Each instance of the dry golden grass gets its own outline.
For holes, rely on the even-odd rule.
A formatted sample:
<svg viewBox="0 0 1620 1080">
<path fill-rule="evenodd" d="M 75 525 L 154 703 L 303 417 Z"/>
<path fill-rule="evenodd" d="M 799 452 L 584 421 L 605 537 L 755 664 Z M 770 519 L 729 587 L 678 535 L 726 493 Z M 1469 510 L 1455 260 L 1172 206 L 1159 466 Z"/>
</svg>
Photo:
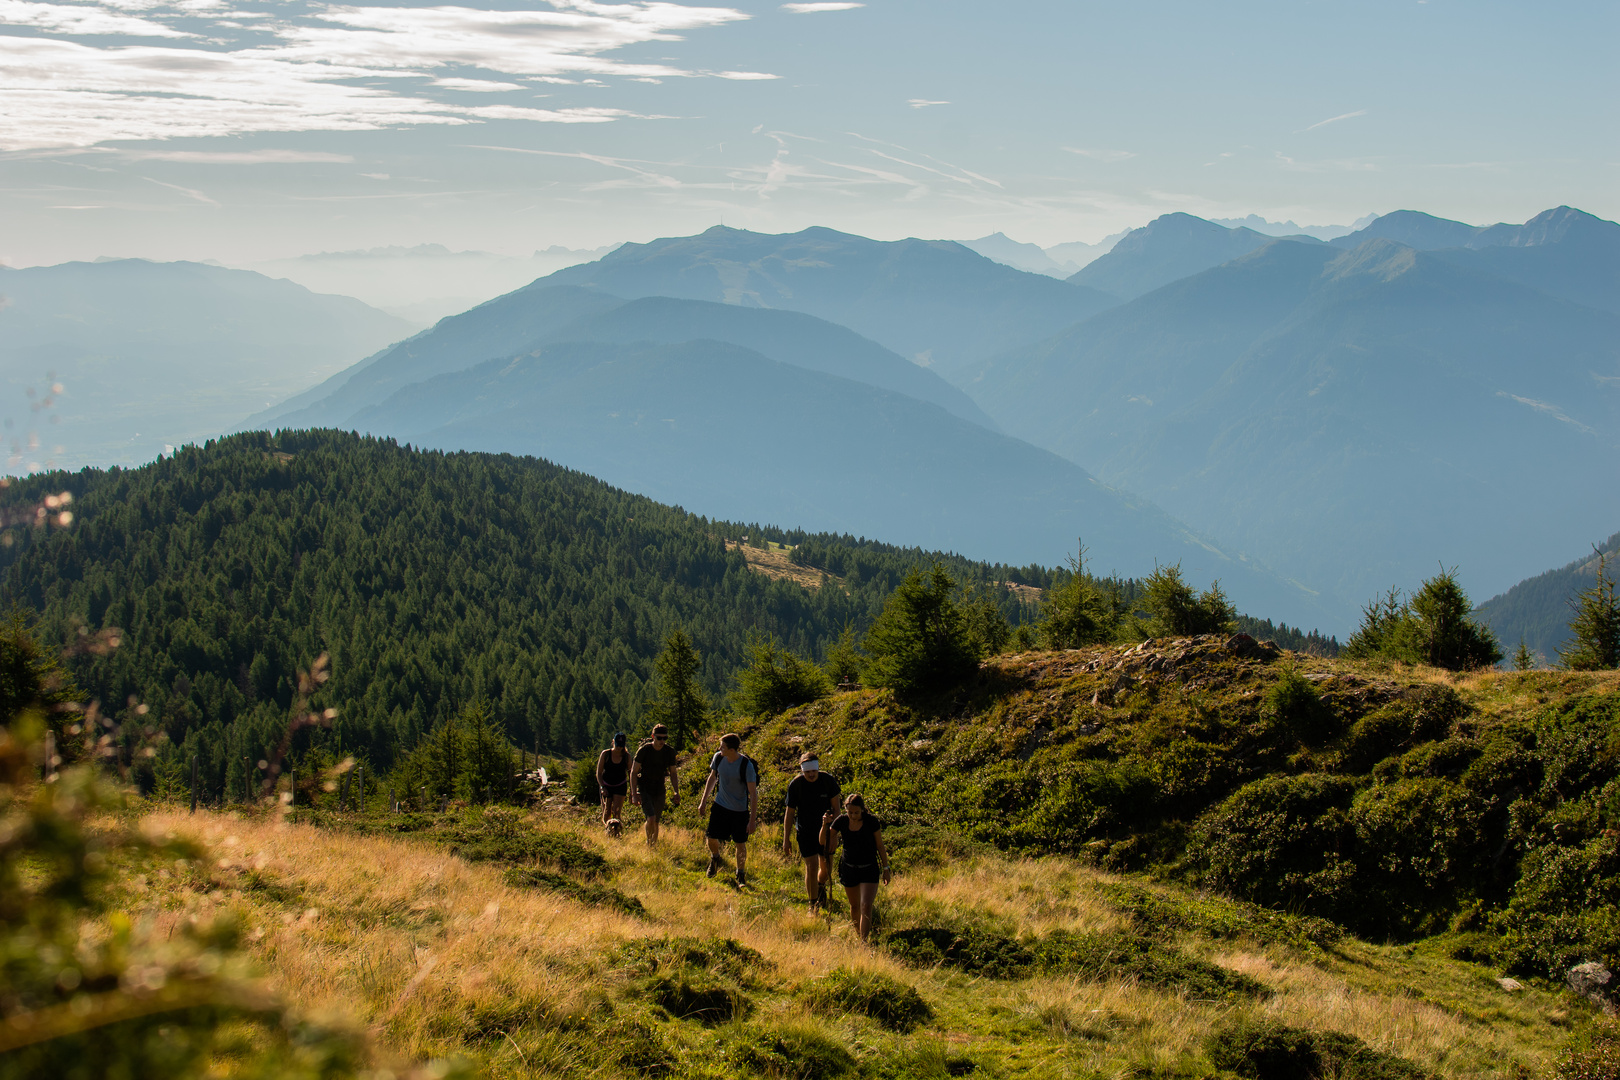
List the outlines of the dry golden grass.
<svg viewBox="0 0 1620 1080">
<path fill-rule="evenodd" d="M 931 1044 L 993 1060 L 1003 1076 L 1119 1075 L 1195 1062 L 1202 1043 L 1239 1006 L 1199 1003 L 1147 987 L 1047 977 L 1008 981 L 971 978 L 950 969 L 917 972 L 858 942 L 843 919 L 811 917 L 802 908 L 798 870 L 762 841 L 752 846 L 752 889 L 742 891 L 704 877 L 701 838 L 687 829 L 666 827 L 662 844 L 650 850 L 635 832 L 611 842 L 583 820 L 545 820 L 609 855 L 619 888 L 642 899 L 645 920 L 506 885 L 497 866 L 465 863 L 424 840 L 365 837 L 257 815 L 157 812 L 146 825 L 196 839 L 213 854 L 209 877 L 167 878 L 134 886 L 135 903 L 162 921 L 230 909 L 239 912 L 275 988 L 305 1010 L 342 1012 L 370 1028 L 384 1044 L 416 1058 L 468 1052 L 493 1076 L 619 1073 L 582 1050 L 580 1032 L 610 1013 L 630 977 L 615 960 L 615 947 L 633 938 L 670 935 L 733 938 L 769 960 L 768 986 L 751 1021 L 840 1039 L 859 1055 L 893 1055 Z M 1312 959 L 1256 943 L 1210 942 L 1188 935 L 1182 948 L 1259 979 L 1276 994 L 1247 1008 L 1296 1026 L 1344 1031 L 1452 1077 L 1506 1077 L 1542 1073 L 1562 1039 L 1563 1016 L 1556 996 L 1534 990 L 1508 995 L 1478 967 L 1351 942 L 1336 954 Z M 964 866 L 932 868 L 899 878 L 886 893 L 888 906 L 980 911 L 1021 931 L 1123 929 L 1128 923 L 1097 888 L 1115 879 L 1064 859 L 1008 860 L 981 857 Z M 793 989 L 842 965 L 873 970 L 915 985 L 937 1011 L 930 1027 L 908 1038 L 886 1033 L 864 1019 L 832 1021 L 810 1017 Z"/>
</svg>

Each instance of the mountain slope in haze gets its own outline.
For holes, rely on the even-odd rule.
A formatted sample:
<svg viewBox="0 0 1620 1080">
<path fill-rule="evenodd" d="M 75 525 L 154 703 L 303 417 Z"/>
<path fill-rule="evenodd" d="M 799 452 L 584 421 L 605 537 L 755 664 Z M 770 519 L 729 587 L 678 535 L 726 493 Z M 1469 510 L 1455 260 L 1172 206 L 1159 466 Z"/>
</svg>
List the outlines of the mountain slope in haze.
<svg viewBox="0 0 1620 1080">
<path fill-rule="evenodd" d="M 995 430 L 997 426 L 968 396 L 937 375 L 906 360 L 846 328 L 796 311 L 754 308 L 669 297 L 649 297 L 627 302 L 597 290 L 537 283 L 453 317 L 276 408 L 250 417 L 245 427 L 278 425 L 350 427 L 359 411 L 379 403 L 399 389 L 431 377 L 461 371 L 488 360 L 509 357 L 551 342 L 578 341 L 675 343 L 698 339 L 727 342 L 757 351 L 775 360 L 852 379 L 937 404 L 954 414 Z"/>
<path fill-rule="evenodd" d="M 1475 615 L 1494 631 L 1510 657 L 1520 640 L 1541 663 L 1557 663 L 1560 649 L 1566 647 L 1571 638 L 1569 624 L 1574 614 L 1571 604 L 1578 594 L 1595 583 L 1598 560 L 1596 553 L 1590 552 L 1560 568 L 1524 580 L 1479 605 Z M 1610 555 L 1610 576 L 1620 576 L 1620 565 L 1613 557 L 1620 552 L 1620 532 L 1595 546 L 1597 551 Z"/>
<path fill-rule="evenodd" d="M 412 386 L 353 418 L 354 427 L 425 446 L 538 455 L 710 516 L 801 524 L 1014 563 L 1060 560 L 1082 536 L 1096 569 L 1144 575 L 1158 562 L 1181 562 L 1189 579 L 1204 583 L 1217 578 L 1243 609 L 1285 613 L 1290 621 L 1319 624 L 1322 614 L 1305 592 L 1199 539 L 1156 507 L 1109 488 L 1062 458 L 951 415 L 938 406 L 846 379 L 781 363 L 735 345 L 699 341 L 672 345 L 563 343 Z"/>
<path fill-rule="evenodd" d="M 1282 241 L 1139 298 L 1029 349 L 1000 356 L 971 391 L 1008 431 L 1087 465 L 1103 480 L 1146 495 L 1180 518 L 1353 605 L 1394 583 L 1408 588 L 1432 573 L 1437 560 L 1460 565 L 1464 581 L 1479 595 L 1505 588 L 1528 566 L 1549 564 L 1576 536 L 1605 534 L 1620 515 L 1615 450 L 1620 438 L 1620 318 L 1385 240 L 1374 240 L 1351 251 Z"/>
<path fill-rule="evenodd" d="M 886 243 L 818 227 L 786 235 L 759 234 L 717 226 L 699 235 L 625 245 L 596 262 L 564 269 L 542 280 L 546 283 L 587 286 L 628 298 L 658 295 L 800 311 L 842 324 L 913 361 L 934 368 L 947 377 L 1002 349 L 1035 341 L 1118 302 L 1099 291 L 1001 265 L 953 242 L 910 239 Z"/>
<path fill-rule="evenodd" d="M 30 406 L 23 389 L 60 381 L 64 389 L 50 412 L 59 420 L 40 429 L 41 446 L 13 465 L 51 460 L 61 466 L 131 464 L 149 460 L 165 449 L 218 434 L 234 419 L 318 381 L 415 329 L 411 324 L 345 296 L 319 295 L 301 286 L 250 272 L 194 263 L 159 263 L 130 259 L 0 271 L 0 376 L 5 383 L 3 413 L 25 430 Z"/>
<path fill-rule="evenodd" d="M 1229 228 L 1188 214 L 1176 213 L 1161 216 L 1149 224 L 1126 235 L 1111 250 L 1067 279 L 1071 283 L 1085 285 L 1130 300 L 1167 284 L 1237 258 L 1274 241 L 1273 237 L 1245 227 Z M 1295 238 L 1302 243 L 1313 244 L 1318 242 L 1308 237 Z"/>
</svg>

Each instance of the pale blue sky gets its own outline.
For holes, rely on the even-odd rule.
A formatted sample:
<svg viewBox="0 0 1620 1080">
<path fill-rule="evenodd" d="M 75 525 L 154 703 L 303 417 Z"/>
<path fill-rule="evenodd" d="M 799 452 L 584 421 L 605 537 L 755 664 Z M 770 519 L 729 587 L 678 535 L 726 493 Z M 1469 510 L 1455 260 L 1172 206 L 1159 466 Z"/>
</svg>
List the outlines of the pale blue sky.
<svg viewBox="0 0 1620 1080">
<path fill-rule="evenodd" d="M 1473 221 L 1521 220 L 1561 202 L 1620 218 L 1620 146 L 1613 42 L 1620 37 L 1620 6 L 1610 1 L 1537 5 L 1430 0 L 1210 4 L 1206 2 L 984 4 L 875 0 L 863 4 L 510 2 L 333 4 L 308 0 L 0 0 L 0 258 L 14 266 L 117 254 L 246 262 L 314 251 L 429 242 L 510 253 L 693 233 L 718 222 L 770 232 L 821 224 L 874 236 L 971 238 L 995 231 L 1042 244 L 1095 239 L 1172 210 L 1329 224 L 1402 207 Z"/>
</svg>

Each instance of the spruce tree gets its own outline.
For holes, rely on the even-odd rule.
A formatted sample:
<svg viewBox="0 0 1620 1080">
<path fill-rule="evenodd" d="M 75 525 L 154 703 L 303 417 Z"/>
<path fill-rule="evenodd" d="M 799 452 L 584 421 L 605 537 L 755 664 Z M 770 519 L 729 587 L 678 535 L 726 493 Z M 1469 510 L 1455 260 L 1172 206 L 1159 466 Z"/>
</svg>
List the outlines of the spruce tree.
<svg viewBox="0 0 1620 1080">
<path fill-rule="evenodd" d="M 1504 658 L 1492 630 L 1472 620 L 1472 606 L 1456 578 L 1454 569 L 1442 568 L 1439 574 L 1427 580 L 1409 602 L 1406 615 L 1395 635 L 1400 658 L 1453 670 L 1464 670 L 1492 665 Z"/>
<path fill-rule="evenodd" d="M 1602 670 L 1620 667 L 1620 605 L 1615 594 L 1615 583 L 1607 570 L 1608 554 L 1597 552 L 1596 580 L 1593 586 L 1579 593 L 1571 602 L 1575 614 L 1569 625 L 1572 635 L 1571 645 L 1560 651 L 1560 661 L 1569 670 Z"/>
<path fill-rule="evenodd" d="M 1535 666 L 1535 662 L 1522 637 L 1521 638 L 1513 659 L 1514 669 L 1521 672 L 1532 670 Z"/>
<path fill-rule="evenodd" d="M 865 645 L 872 658 L 865 669 L 868 683 L 889 688 L 902 697 L 918 697 L 950 689 L 977 668 L 977 660 L 961 613 L 953 599 L 955 583 L 937 563 L 928 571 L 913 570 L 893 593 L 865 637 Z"/>
<path fill-rule="evenodd" d="M 709 717 L 709 704 L 699 685 L 698 678 L 702 666 L 701 659 L 684 630 L 677 628 L 670 632 L 655 663 L 656 692 L 645 714 L 649 727 L 660 722 L 668 727 L 672 745 L 679 749 L 684 748 L 688 740 L 702 730 Z"/>
</svg>

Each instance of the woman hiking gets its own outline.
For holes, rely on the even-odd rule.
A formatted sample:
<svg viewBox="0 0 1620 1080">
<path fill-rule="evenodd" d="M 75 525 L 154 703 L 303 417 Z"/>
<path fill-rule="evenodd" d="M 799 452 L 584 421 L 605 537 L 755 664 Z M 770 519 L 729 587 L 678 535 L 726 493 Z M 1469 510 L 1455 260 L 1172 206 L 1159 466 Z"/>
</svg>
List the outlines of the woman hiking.
<svg viewBox="0 0 1620 1080">
<path fill-rule="evenodd" d="M 880 880 L 885 883 L 890 879 L 890 856 L 882 837 L 883 821 L 867 812 L 862 795 L 852 793 L 844 801 L 845 814 L 835 818 L 830 810 L 825 816 L 820 839 L 829 860 L 842 844 L 844 851 L 838 865 L 839 878 L 846 890 L 852 922 L 863 943 L 867 940 L 871 925 L 873 908 Z"/>
<path fill-rule="evenodd" d="M 627 749 L 627 733 L 618 732 L 613 735 L 612 745 L 598 756 L 596 775 L 601 795 L 602 823 L 606 827 L 611 820 L 622 820 L 622 809 L 628 791 L 631 756 Z"/>
</svg>

